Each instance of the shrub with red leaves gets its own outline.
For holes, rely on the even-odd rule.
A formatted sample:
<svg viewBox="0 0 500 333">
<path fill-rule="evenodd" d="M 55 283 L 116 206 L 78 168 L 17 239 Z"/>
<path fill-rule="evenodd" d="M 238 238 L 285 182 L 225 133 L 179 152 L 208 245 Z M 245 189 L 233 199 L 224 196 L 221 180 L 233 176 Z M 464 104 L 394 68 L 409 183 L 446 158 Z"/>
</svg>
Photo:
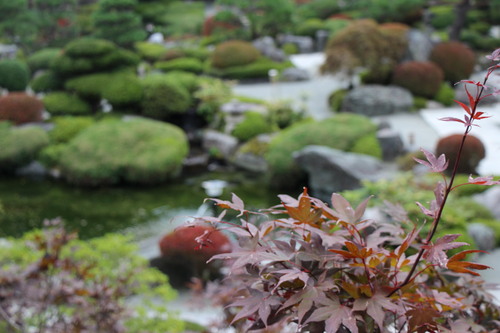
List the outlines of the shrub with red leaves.
<svg viewBox="0 0 500 333">
<path fill-rule="evenodd" d="M 229 239 L 221 232 L 212 227 L 211 226 L 196 226 L 188 226 L 179 228 L 162 238 L 159 243 L 161 253 L 163 257 L 181 255 L 185 257 L 189 257 L 192 260 L 205 262 L 213 256 L 217 254 L 226 253 L 231 250 L 231 244 Z M 196 240 L 195 238 L 206 235 L 205 241 L 202 247 Z"/>
<path fill-rule="evenodd" d="M 5 120 L 9 121 L 17 125 L 32 122 L 37 122 L 42 120 L 42 114 L 44 107 L 42 102 L 38 99 L 25 93 L 17 92 L 0 97 L 0 121 Z"/>
<path fill-rule="evenodd" d="M 438 44 L 434 47 L 430 55 L 430 60 L 438 65 L 443 71 L 446 80 L 453 84 L 465 78 L 469 78 L 473 72 L 476 61 L 474 52 L 466 45 L 459 42 L 453 41 Z"/>
<path fill-rule="evenodd" d="M 485 156 L 485 148 L 480 139 L 472 135 L 468 135 L 464 145 L 461 157 L 457 169 L 457 173 L 472 174 L 477 174 L 476 169 L 480 162 Z M 462 135 L 456 134 L 441 138 L 437 144 L 436 151 L 436 155 L 445 154 L 450 161 L 447 172 L 451 173 L 453 169 L 455 161 L 457 157 L 457 152 L 462 140 Z"/>
<path fill-rule="evenodd" d="M 435 64 L 431 62 L 426 62 L 410 61 L 399 65 L 395 68 L 392 80 L 392 83 L 407 89 L 415 95 L 433 99 L 439 90 L 444 78 L 443 71 Z"/>
</svg>

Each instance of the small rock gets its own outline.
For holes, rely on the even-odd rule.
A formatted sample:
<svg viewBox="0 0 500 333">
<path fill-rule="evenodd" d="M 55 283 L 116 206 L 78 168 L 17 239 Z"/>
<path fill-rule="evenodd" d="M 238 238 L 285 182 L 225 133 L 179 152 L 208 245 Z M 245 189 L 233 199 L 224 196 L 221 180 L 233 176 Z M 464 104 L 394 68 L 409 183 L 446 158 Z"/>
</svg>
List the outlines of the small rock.
<svg viewBox="0 0 500 333">
<path fill-rule="evenodd" d="M 223 133 L 213 130 L 205 130 L 202 135 L 202 146 L 206 151 L 210 151 L 215 150 L 219 154 L 226 159 L 228 159 L 232 156 L 236 149 L 238 144 L 238 140 L 234 137 L 228 134 Z"/>
<path fill-rule="evenodd" d="M 392 161 L 399 156 L 403 155 L 405 152 L 405 148 L 400 134 L 397 132 L 389 128 L 378 130 L 377 134 L 377 138 L 380 144 L 382 151 L 382 157 L 384 161 Z"/>
<path fill-rule="evenodd" d="M 350 112 L 360 114 L 367 116 L 375 116 L 391 114 L 402 112 L 409 112 L 413 106 L 413 98 L 411 93 L 407 90 L 403 88 L 394 86 L 370 85 L 364 85 L 355 88 L 348 93 L 344 99 L 342 104 L 341 111 L 346 112 Z"/>
<path fill-rule="evenodd" d="M 281 81 L 292 82 L 309 80 L 310 78 L 308 71 L 306 70 L 293 67 L 288 68 L 284 69 L 281 75 Z"/>
</svg>

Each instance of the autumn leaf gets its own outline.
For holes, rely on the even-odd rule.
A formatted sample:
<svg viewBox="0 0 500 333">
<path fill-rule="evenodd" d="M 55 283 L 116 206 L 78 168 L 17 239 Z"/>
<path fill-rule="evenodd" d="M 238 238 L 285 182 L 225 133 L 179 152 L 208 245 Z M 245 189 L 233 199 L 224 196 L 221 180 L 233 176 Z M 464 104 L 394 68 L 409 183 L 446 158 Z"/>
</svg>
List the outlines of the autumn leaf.
<svg viewBox="0 0 500 333">
<path fill-rule="evenodd" d="M 439 312 L 431 307 L 432 306 L 424 305 L 419 307 L 414 308 L 406 312 L 406 316 L 409 318 L 408 323 L 410 332 L 424 333 L 433 332 L 437 332 L 437 327 L 436 318 L 439 318 L 441 316 Z"/>
<path fill-rule="evenodd" d="M 430 168 L 433 172 L 437 172 L 439 173 L 445 171 L 448 166 L 448 162 L 444 154 L 441 154 L 438 158 L 432 153 L 428 151 L 423 148 L 421 148 L 422 153 L 423 152 L 426 157 L 427 161 L 422 160 L 417 158 L 414 158 L 415 161 L 421 164 Z"/>
<path fill-rule="evenodd" d="M 446 266 L 449 269 L 455 272 L 462 273 L 468 273 L 477 276 L 481 275 L 476 272 L 470 270 L 470 269 L 483 270 L 487 269 L 491 267 L 485 265 L 464 261 L 460 261 L 465 258 L 467 254 L 471 253 L 484 252 L 480 250 L 467 250 L 456 254 L 449 259 Z"/>
<path fill-rule="evenodd" d="M 446 267 L 448 262 L 448 257 L 445 251 L 470 244 L 463 242 L 455 242 L 453 241 L 462 235 L 458 234 L 450 234 L 442 237 L 438 238 L 434 244 L 432 242 L 426 245 L 423 245 L 422 248 L 426 249 L 424 257 L 432 263 L 440 266 L 441 267 Z"/>
<path fill-rule="evenodd" d="M 210 198 L 209 200 L 211 200 L 215 202 L 219 207 L 226 209 L 231 209 L 241 212 L 239 213 L 238 217 L 243 215 L 244 213 L 248 212 L 244 207 L 244 203 L 236 194 L 232 193 L 232 197 L 231 200 L 233 201 L 227 201 L 214 198 Z"/>
<path fill-rule="evenodd" d="M 320 221 L 322 214 L 322 210 L 317 208 L 313 208 L 311 204 L 311 200 L 307 194 L 307 189 L 304 188 L 304 192 L 300 199 L 297 207 L 289 206 L 283 203 L 283 205 L 287 211 L 290 217 L 298 221 L 294 223 L 307 224 L 316 227 L 320 227 Z"/>
<path fill-rule="evenodd" d="M 325 297 L 321 297 L 315 301 L 317 307 L 307 320 L 306 323 L 310 322 L 325 321 L 326 333 L 337 333 L 341 325 L 343 325 L 349 329 L 351 333 L 358 333 L 358 328 L 356 322 L 356 316 L 353 312 L 353 309 L 341 304 L 337 298 L 332 299 Z"/>
<path fill-rule="evenodd" d="M 481 177 L 473 178 L 471 174 L 468 179 L 468 184 L 481 185 L 487 186 L 494 185 L 500 185 L 500 181 L 494 181 L 492 176 Z"/>
<path fill-rule="evenodd" d="M 384 323 L 384 319 L 386 314 L 391 312 L 396 313 L 400 312 L 400 308 L 395 304 L 391 303 L 391 299 L 380 293 L 375 293 L 372 297 L 368 298 L 359 298 L 354 301 L 353 307 L 353 311 L 366 311 L 373 319 L 377 324 L 382 331 L 385 327 Z"/>
</svg>

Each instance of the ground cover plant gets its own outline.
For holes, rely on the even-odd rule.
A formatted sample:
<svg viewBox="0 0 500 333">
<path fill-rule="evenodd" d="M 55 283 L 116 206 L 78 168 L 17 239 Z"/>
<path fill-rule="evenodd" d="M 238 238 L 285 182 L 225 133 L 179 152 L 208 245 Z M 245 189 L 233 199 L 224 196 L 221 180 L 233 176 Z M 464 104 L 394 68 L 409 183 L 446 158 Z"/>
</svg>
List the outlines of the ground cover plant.
<svg viewBox="0 0 500 333">
<path fill-rule="evenodd" d="M 442 178 L 435 186 L 433 199 L 428 203 L 416 203 L 425 217 L 413 222 L 401 206 L 387 203 L 387 219 L 377 221 L 363 217 L 370 197 L 354 207 L 340 194 L 331 194 L 331 205 L 309 195 L 307 189 L 296 199 L 287 195 L 280 195 L 281 204 L 264 211 L 250 211 L 235 193 L 230 201 L 210 199 L 225 210 L 217 217 L 197 218 L 193 224 L 208 224 L 233 233 L 239 240 L 233 252 L 213 256 L 212 260 L 221 259 L 229 261 L 230 271 L 223 287 L 215 292 L 228 308 L 227 313 L 231 324 L 245 330 L 279 327 L 294 326 L 296 332 L 356 333 L 367 332 L 500 332 L 500 307 L 493 302 L 493 297 L 476 270 L 483 270 L 490 267 L 465 260 L 468 256 L 482 251 L 472 249 L 458 250 L 468 243 L 456 241 L 460 234 L 446 234 L 436 238 L 442 227 L 442 215 L 451 193 L 460 187 L 468 185 L 500 185 L 500 181 L 489 177 L 469 177 L 465 183 L 454 184 L 463 147 L 470 132 L 477 122 L 489 117 L 477 109 L 479 102 L 487 96 L 499 92 L 486 84 L 491 74 L 500 67 L 500 48 L 488 57 L 495 63 L 488 70 L 483 82 L 465 81 L 469 104 L 459 103 L 465 111 L 463 119 L 448 117 L 441 120 L 462 123 L 465 127 L 456 160 L 448 161 L 445 155 L 436 156 L 422 148 L 424 158 L 415 160 Z M 196 238 L 199 247 L 209 247 L 208 237 L 210 232 Z M 238 212 L 239 224 L 225 218 L 227 210 Z M 445 172 L 449 163 L 454 166 L 449 179 Z M 451 256 L 449 250 L 457 251 Z M 477 91 L 471 93 L 470 86 Z"/>
</svg>

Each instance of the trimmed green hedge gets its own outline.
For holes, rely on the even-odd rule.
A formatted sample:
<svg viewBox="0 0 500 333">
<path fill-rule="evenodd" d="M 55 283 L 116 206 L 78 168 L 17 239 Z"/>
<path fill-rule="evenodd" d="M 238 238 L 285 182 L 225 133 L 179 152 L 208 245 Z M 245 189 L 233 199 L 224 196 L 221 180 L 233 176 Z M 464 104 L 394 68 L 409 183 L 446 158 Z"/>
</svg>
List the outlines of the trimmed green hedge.
<svg viewBox="0 0 500 333">
<path fill-rule="evenodd" d="M 61 49 L 55 48 L 45 48 L 34 53 L 28 57 L 27 62 L 29 67 L 33 73 L 39 70 L 46 69 L 50 69 L 52 63 L 56 57 L 58 57 L 61 52 Z"/>
<path fill-rule="evenodd" d="M 200 74 L 203 70 L 204 66 L 201 61 L 195 58 L 178 58 L 173 60 L 165 61 L 159 61 L 154 64 L 155 68 L 165 72 L 172 71 L 183 71 L 195 73 Z"/>
<path fill-rule="evenodd" d="M 37 153 L 45 146 L 49 143 L 49 138 L 47 134 L 43 129 L 36 127 L 13 128 L 7 122 L 0 122 L 0 151 L 0 173 L 4 172 L 7 173 L 13 172 L 17 168 L 27 164 L 31 161 L 36 158 Z"/>
<path fill-rule="evenodd" d="M 92 117 L 82 116 L 65 116 L 61 117 L 57 117 L 53 120 L 54 128 L 49 132 L 49 136 L 52 142 L 57 143 L 67 143 L 79 133 L 83 130 L 89 127 L 95 123 L 95 121 Z"/>
<path fill-rule="evenodd" d="M 271 69 L 275 69 L 279 71 L 289 67 L 293 67 L 293 64 L 290 62 L 282 62 L 284 63 L 275 62 L 269 59 L 263 57 L 250 64 L 246 65 L 239 66 L 235 66 L 221 70 L 212 70 L 211 74 L 213 74 L 224 78 L 231 79 L 246 79 L 265 78 L 269 78 L 269 72 Z"/>
<path fill-rule="evenodd" d="M 63 87 L 63 83 L 61 79 L 52 71 L 46 71 L 38 75 L 30 82 L 30 86 L 33 91 L 38 93 L 43 92 L 48 92 L 57 90 L 61 90 Z"/>
<path fill-rule="evenodd" d="M 141 102 L 143 95 L 143 88 L 139 80 L 136 76 L 128 75 L 117 75 L 110 80 L 109 84 L 104 87 L 102 91 L 102 98 L 106 99 L 112 106 L 114 111 L 126 111 L 135 113 L 139 111 L 139 103 Z"/>
<path fill-rule="evenodd" d="M 152 184 L 164 181 L 178 175 L 184 159 L 188 152 L 188 142 L 185 133 L 179 128 L 173 125 L 145 119 L 133 119 L 128 121 L 112 120 L 105 120 L 82 131 L 65 147 L 60 156 L 59 163 L 63 176 L 71 183 L 91 186 L 117 184 L 123 182 L 145 184 Z"/>
<path fill-rule="evenodd" d="M 322 145 L 345 151 L 352 151 L 355 147 L 359 152 L 359 147 L 355 146 L 360 139 L 366 140 L 367 135 L 375 137 L 376 133 L 376 125 L 370 121 L 370 119 L 360 115 L 343 113 L 321 121 L 303 121 L 281 131 L 271 140 L 268 151 L 265 157 L 269 164 L 271 171 L 271 178 L 276 186 L 294 186 L 301 173 L 298 167 L 293 160 L 292 153 L 310 145 Z M 369 152 L 379 157 L 380 148 Z"/>
<path fill-rule="evenodd" d="M 164 45 L 154 43 L 144 42 L 135 42 L 134 47 L 137 52 L 141 57 L 142 58 L 148 61 L 154 62 L 159 60 L 166 54 L 167 50 Z"/>
<path fill-rule="evenodd" d="M 69 93 L 63 92 L 53 92 L 48 94 L 44 97 L 43 102 L 47 111 L 52 115 L 83 115 L 91 113 L 91 106 L 86 102 L 77 96 Z"/>
</svg>

